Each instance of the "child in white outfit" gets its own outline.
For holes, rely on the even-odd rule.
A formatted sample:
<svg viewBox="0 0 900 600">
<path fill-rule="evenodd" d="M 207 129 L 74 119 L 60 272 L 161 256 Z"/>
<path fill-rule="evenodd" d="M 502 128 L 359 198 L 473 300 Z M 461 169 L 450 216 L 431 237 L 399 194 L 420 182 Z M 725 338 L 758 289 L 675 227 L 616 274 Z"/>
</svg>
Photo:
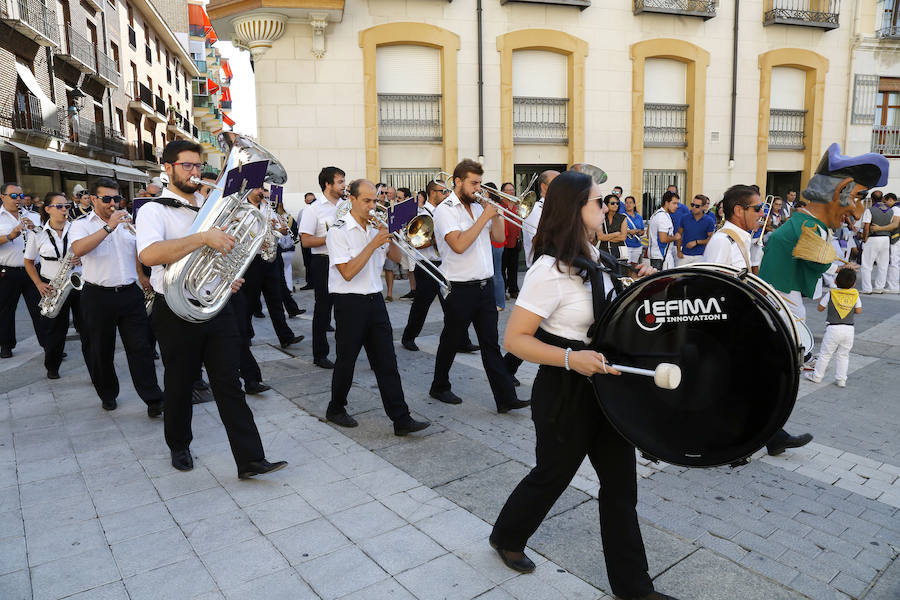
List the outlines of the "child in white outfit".
<svg viewBox="0 0 900 600">
<path fill-rule="evenodd" d="M 861 313 L 862 309 L 858 291 L 854 287 L 857 275 L 853 269 L 846 267 L 839 270 L 835 278 L 836 288 L 831 289 L 829 293 L 823 295 L 817 307 L 819 312 L 827 311 L 825 332 L 814 372 L 805 374 L 806 378 L 816 383 L 821 383 L 832 356 L 836 357 L 835 372 L 836 384 L 840 387 L 846 387 L 849 358 L 854 339 L 854 323 L 855 315 Z"/>
</svg>

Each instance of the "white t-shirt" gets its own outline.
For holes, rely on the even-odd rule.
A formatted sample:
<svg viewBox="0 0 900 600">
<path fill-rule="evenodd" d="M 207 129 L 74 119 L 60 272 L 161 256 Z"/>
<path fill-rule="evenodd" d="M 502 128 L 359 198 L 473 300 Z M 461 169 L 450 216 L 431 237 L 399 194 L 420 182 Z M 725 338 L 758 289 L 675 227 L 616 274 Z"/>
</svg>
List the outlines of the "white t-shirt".
<svg viewBox="0 0 900 600">
<path fill-rule="evenodd" d="M 594 322 L 593 303 L 590 281 L 583 281 L 576 271 L 561 265 L 563 272 L 557 269 L 555 257 L 543 255 L 534 262 L 527 272 L 515 305 L 543 318 L 540 328 L 550 333 L 568 339 L 589 342 L 587 331 Z M 606 290 L 613 290 L 613 284 L 608 274 L 604 272 L 602 276 Z"/>
<path fill-rule="evenodd" d="M 336 222 L 327 232 L 326 241 L 330 263 L 328 275 L 328 291 L 333 294 L 369 294 L 382 292 L 381 273 L 389 243 L 385 244 L 375 250 L 370 258 L 359 272 L 349 281 L 345 280 L 336 265 L 344 264 L 361 254 L 366 245 L 378 234 L 378 230 L 371 227 L 363 228 L 352 215 L 348 214 L 345 218 Z"/>
<path fill-rule="evenodd" d="M 138 255 L 153 243 L 161 241 L 183 238 L 187 236 L 198 213 L 188 208 L 173 208 L 154 202 L 146 202 L 139 210 L 136 225 L 137 237 L 136 242 Z M 164 283 L 165 265 L 156 265 L 151 267 L 150 281 L 155 293 L 165 294 Z M 173 198 L 184 204 L 185 201 L 165 187 L 159 197 Z M 197 206 L 202 206 L 205 200 L 203 194 L 195 193 L 194 197 Z"/>
<path fill-rule="evenodd" d="M 659 209 L 651 216 L 648 227 L 649 247 L 649 258 L 654 259 L 661 259 L 665 258 L 664 252 L 668 252 L 669 248 L 674 242 L 664 243 L 660 246 L 658 235 L 660 232 L 668 234 L 670 236 L 674 235 L 674 226 L 670 214 L 663 209 Z"/>
<path fill-rule="evenodd" d="M 29 231 L 21 231 L 15 239 L 7 242 L 0 246 L 0 266 L 20 267 L 24 267 L 24 253 L 26 237 L 33 237 L 35 234 Z M 4 207 L 0 206 L 0 235 L 6 235 L 19 224 L 19 217 L 17 213 L 10 213 Z M 40 216 L 36 213 L 26 211 L 24 216 L 36 226 L 40 224 Z"/>
<path fill-rule="evenodd" d="M 333 203 L 320 192 L 316 194 L 316 200 L 312 203 L 304 207 L 300 216 L 299 233 L 311 235 L 315 237 L 325 237 L 328 230 L 334 223 L 336 219 L 335 215 L 337 210 L 337 204 L 340 202 Z M 310 248 L 312 254 L 319 254 L 328 255 L 327 245 L 324 245 Z"/>
<path fill-rule="evenodd" d="M 461 254 L 455 253 L 445 240 L 446 235 L 455 231 L 464 231 L 470 229 L 483 212 L 481 205 L 474 202 L 470 205 L 472 212 L 471 217 L 465 206 L 455 193 L 451 193 L 435 210 L 434 216 L 435 228 L 435 237 L 443 260 L 441 268 L 448 281 L 461 282 L 481 280 L 493 277 L 493 263 L 490 234 L 490 223 L 485 225 L 471 245 Z"/>
<path fill-rule="evenodd" d="M 749 268 L 740 248 L 724 231 L 729 230 L 734 231 L 743 243 L 749 258 L 751 237 L 748 232 L 730 222 L 726 221 L 720 229 L 713 234 L 704 251 L 703 262 L 707 262 L 729 266 L 740 269 Z"/>
<path fill-rule="evenodd" d="M 530 232 L 527 228 L 523 227 L 522 230 L 526 267 L 531 267 L 533 262 L 533 240 L 534 234 Z M 533 209 L 524 222 L 529 225 L 536 231 L 539 224 L 545 199 L 541 197 L 536 203 Z"/>
<path fill-rule="evenodd" d="M 56 276 L 61 262 L 71 247 L 67 236 L 72 223 L 66 222 L 61 237 L 49 224 L 45 224 L 43 232 L 39 234 L 29 233 L 26 241 L 24 258 L 38 263 L 40 276 L 51 281 Z M 73 269 L 74 272 L 80 272 L 82 267 L 78 266 Z"/>
<path fill-rule="evenodd" d="M 106 287 L 116 287 L 131 284 L 138 280 L 136 265 L 136 235 L 130 231 L 127 223 L 120 223 L 111 234 L 106 234 L 105 238 L 92 250 L 81 257 L 83 277 L 85 282 Z M 106 223 L 94 211 L 87 215 L 72 222 L 69 232 L 69 243 L 71 244 L 100 230 Z"/>
</svg>

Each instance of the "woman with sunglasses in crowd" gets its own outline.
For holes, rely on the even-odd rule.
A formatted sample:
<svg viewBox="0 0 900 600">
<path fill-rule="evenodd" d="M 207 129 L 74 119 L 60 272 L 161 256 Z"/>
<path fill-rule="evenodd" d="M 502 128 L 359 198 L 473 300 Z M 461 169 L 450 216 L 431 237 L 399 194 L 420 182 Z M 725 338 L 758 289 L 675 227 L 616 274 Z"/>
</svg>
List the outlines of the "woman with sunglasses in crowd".
<svg viewBox="0 0 900 600">
<path fill-rule="evenodd" d="M 26 272 L 42 297 L 50 296 L 53 292 L 50 283 L 56 276 L 70 248 L 69 232 L 70 224 L 67 218 L 71 205 L 63 192 L 49 192 L 44 198 L 42 214 L 43 232 L 28 236 L 25 247 L 24 258 Z M 70 321 L 69 316 L 70 310 L 77 331 L 82 334 L 82 326 L 79 290 L 73 289 L 56 316 L 52 318 L 40 316 L 40 325 L 44 332 L 45 343 L 44 350 L 44 364 L 48 379 L 58 379 L 60 365 L 64 355 L 65 340 Z M 87 341 L 82 335 L 82 353 L 86 364 L 88 364 L 89 352 Z M 74 272 L 80 273 L 80 259 L 73 257 Z M 35 264 L 39 257 L 39 264 Z"/>
<path fill-rule="evenodd" d="M 598 375 L 609 377 L 618 375 L 601 354 L 588 349 L 588 330 L 594 321 L 592 291 L 586 269 L 572 265 L 595 263 L 600 256 L 589 240 L 603 225 L 609 205 L 601 203 L 600 189 L 587 174 L 569 171 L 555 177 L 547 190 L 546 201 L 534 242 L 534 261 L 526 276 L 506 329 L 504 344 L 507 350 L 520 358 L 540 365 L 532 390 L 532 413 L 536 436 L 536 466 L 515 488 L 499 515 L 489 540 L 507 566 L 519 572 L 532 572 L 536 566 L 524 553 L 526 544 L 570 482 L 587 455 L 600 480 L 599 500 L 601 535 L 611 591 L 622 600 L 663 600 L 671 598 L 654 591 L 636 512 L 637 492 L 635 451 L 604 416 L 587 376 Z M 593 273 L 593 278 L 601 277 L 605 290 L 614 289 L 608 273 Z M 653 271 L 646 266 L 641 268 L 642 275 Z"/>
<path fill-rule="evenodd" d="M 603 222 L 602 228 L 597 234 L 599 243 L 598 248 L 603 251 L 617 258 L 621 257 L 619 248 L 624 246 L 628 233 L 627 221 L 624 211 L 620 211 L 620 203 L 619 196 L 610 194 L 604 197 L 603 202 L 607 209 Z"/>
</svg>

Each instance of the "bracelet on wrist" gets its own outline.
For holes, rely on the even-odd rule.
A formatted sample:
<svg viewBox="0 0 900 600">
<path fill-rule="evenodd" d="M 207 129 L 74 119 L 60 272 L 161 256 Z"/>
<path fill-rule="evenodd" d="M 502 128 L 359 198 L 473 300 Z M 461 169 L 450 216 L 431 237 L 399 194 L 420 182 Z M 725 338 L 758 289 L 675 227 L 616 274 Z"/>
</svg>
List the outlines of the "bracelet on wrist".
<svg viewBox="0 0 900 600">
<path fill-rule="evenodd" d="M 569 347 L 565 349 L 564 365 L 566 370 L 569 371 L 571 370 L 569 364 L 569 356 L 572 349 Z"/>
</svg>

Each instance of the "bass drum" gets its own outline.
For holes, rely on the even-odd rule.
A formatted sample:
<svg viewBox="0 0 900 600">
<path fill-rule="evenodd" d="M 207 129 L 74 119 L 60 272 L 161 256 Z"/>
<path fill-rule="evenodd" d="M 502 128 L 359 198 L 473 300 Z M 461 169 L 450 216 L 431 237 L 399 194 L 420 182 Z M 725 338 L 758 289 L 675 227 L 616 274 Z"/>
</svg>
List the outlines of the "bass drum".
<svg viewBox="0 0 900 600">
<path fill-rule="evenodd" d="M 592 348 L 605 354 L 608 361 L 652 370 L 661 362 L 678 364 L 683 376 L 679 387 L 671 391 L 656 387 L 652 378 L 626 374 L 619 376 L 594 375 L 593 383 L 601 408 L 614 426 L 628 440 L 650 458 L 688 467 L 707 467 L 740 463 L 760 448 L 785 424 L 792 410 L 799 386 L 800 354 L 794 322 L 781 317 L 787 309 L 776 290 L 749 273 L 742 279 L 736 276 L 739 271 L 712 265 L 694 265 L 665 271 L 636 281 L 611 303 L 601 317 Z"/>
</svg>

